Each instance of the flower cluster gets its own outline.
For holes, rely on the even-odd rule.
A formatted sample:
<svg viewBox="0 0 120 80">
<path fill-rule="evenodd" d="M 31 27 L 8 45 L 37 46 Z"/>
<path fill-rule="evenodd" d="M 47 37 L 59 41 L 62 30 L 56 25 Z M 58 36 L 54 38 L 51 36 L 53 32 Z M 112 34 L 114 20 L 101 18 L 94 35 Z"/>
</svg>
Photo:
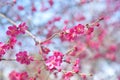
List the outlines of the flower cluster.
<svg viewBox="0 0 120 80">
<path fill-rule="evenodd" d="M 74 28 L 66 29 L 66 26 L 63 30 L 63 32 L 62 32 L 60 37 L 63 39 L 71 40 L 75 39 L 77 35 L 85 33 L 84 32 L 84 30 L 85 26 L 81 24 L 77 24 L 79 25 L 72 27 Z"/>
<path fill-rule="evenodd" d="M 72 41 L 70 40 L 75 40 L 76 37 L 81 34 L 91 35 L 91 34 L 94 30 L 94 28 L 92 27 L 85 27 L 85 26 L 81 24 L 77 24 L 79 25 L 73 27 L 69 29 L 68 30 L 65 26 L 64 28 L 60 35 L 60 38 L 63 40 L 67 40 Z"/>
<path fill-rule="evenodd" d="M 94 28 L 90 27 L 89 27 L 86 33 L 88 35 L 90 35 L 94 30 Z"/>
<path fill-rule="evenodd" d="M 53 55 L 48 57 L 48 59 L 46 61 L 46 66 L 47 66 L 49 70 L 57 69 L 60 70 L 60 66 L 62 62 L 63 56 L 64 55 L 60 52 L 54 52 L 54 54 Z"/>
<path fill-rule="evenodd" d="M 8 36 L 15 37 L 19 34 L 18 28 L 14 25 L 12 26 L 10 26 L 8 27 L 8 31 L 6 33 Z"/>
<path fill-rule="evenodd" d="M 5 53 L 6 49 L 6 48 L 4 43 L 0 42 L 0 60 L 1 58 Z"/>
<path fill-rule="evenodd" d="M 9 41 L 8 42 L 8 47 L 12 49 L 13 49 L 14 45 L 16 44 L 17 40 L 15 37 L 10 37 Z"/>
<path fill-rule="evenodd" d="M 11 37 L 16 37 L 17 35 L 22 33 L 23 35 L 25 32 L 26 29 L 27 31 L 27 27 L 25 22 L 22 23 L 17 26 L 16 25 L 10 26 L 9 26 L 7 31 L 6 34 Z"/>
<path fill-rule="evenodd" d="M 71 71 L 69 71 L 65 73 L 63 77 L 64 79 L 65 80 L 70 80 L 70 76 L 71 78 L 73 76 L 73 72 Z"/>
<path fill-rule="evenodd" d="M 23 51 L 22 53 L 22 51 L 16 54 L 17 59 L 16 57 L 16 60 L 22 64 L 28 64 L 26 65 L 31 64 L 29 63 L 34 60 L 33 59 L 32 57 L 27 55 L 27 51 Z"/>
<path fill-rule="evenodd" d="M 27 72 L 23 72 L 21 73 L 14 71 L 12 71 L 9 75 L 9 80 L 28 80 L 28 76 Z"/>
<path fill-rule="evenodd" d="M 41 47 L 43 53 L 48 54 L 50 51 L 50 49 L 46 47 L 41 46 L 43 47 Z"/>
<path fill-rule="evenodd" d="M 8 42 L 8 43 L 5 44 L 5 43 L 0 42 L 0 59 L 1 59 L 3 55 L 4 55 L 7 50 L 12 49 L 13 49 L 14 44 L 15 46 L 16 41 L 17 41 L 15 37 L 11 37 Z"/>
<path fill-rule="evenodd" d="M 13 48 L 17 41 L 16 37 L 20 34 L 25 34 L 25 30 L 27 30 L 27 27 L 25 22 L 22 23 L 17 26 L 16 25 L 10 26 L 9 26 L 7 31 L 6 34 L 10 37 L 8 42 L 6 44 L 1 42 L 0 43 L 0 60 L 1 58 L 5 53 L 7 50 L 12 49 L 13 49 Z"/>
<path fill-rule="evenodd" d="M 80 60 L 78 59 L 77 58 L 73 66 L 73 71 L 76 73 L 78 73 L 80 69 Z"/>
</svg>

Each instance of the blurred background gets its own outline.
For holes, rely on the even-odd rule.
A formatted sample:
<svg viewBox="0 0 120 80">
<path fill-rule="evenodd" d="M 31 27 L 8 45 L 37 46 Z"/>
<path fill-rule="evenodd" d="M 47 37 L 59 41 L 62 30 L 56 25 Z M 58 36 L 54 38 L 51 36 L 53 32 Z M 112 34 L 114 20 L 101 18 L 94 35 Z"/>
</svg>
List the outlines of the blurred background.
<svg viewBox="0 0 120 80">
<path fill-rule="evenodd" d="M 119 39 L 120 33 L 120 0 L 0 0 L 0 13 L 3 14 L 18 24 L 25 21 L 28 26 L 28 31 L 35 35 L 38 39 L 43 40 L 47 39 L 49 37 L 53 34 L 59 31 L 61 31 L 66 25 L 69 29 L 78 24 L 82 24 L 85 25 L 91 23 L 95 21 L 101 17 L 104 17 L 104 20 L 99 22 L 100 26 L 99 27 L 95 27 L 94 32 L 89 36 L 87 36 L 81 35 L 77 40 L 73 41 L 62 41 L 59 36 L 53 38 L 50 42 L 45 44 L 44 46 L 50 49 L 51 52 L 47 56 L 52 55 L 53 51 L 59 51 L 63 53 L 64 53 L 73 46 L 75 45 L 73 44 L 78 44 L 79 48 L 84 48 L 86 49 L 81 52 L 76 52 L 78 53 L 82 53 L 78 55 L 81 61 L 80 66 L 81 66 L 80 71 L 83 73 L 93 73 L 93 77 L 87 77 L 87 80 L 120 80 L 120 37 Z M 15 59 L 15 56 L 17 52 L 26 50 L 30 53 L 29 54 L 39 59 L 39 49 L 35 44 L 34 40 L 26 34 L 24 35 L 19 35 L 17 38 L 17 43 L 14 48 L 8 51 L 7 52 L 3 57 L 3 58 L 10 59 Z M 29 66 L 23 64 L 23 65 L 15 61 L 0 61 L 0 80 L 9 80 L 9 73 L 14 70 L 19 71 L 17 72 L 25 71 L 29 72 L 29 75 L 33 76 L 35 71 L 33 70 L 42 66 L 36 62 L 32 62 Z M 6 34 L 6 32 L 9 26 L 14 24 L 9 23 L 6 19 L 0 16 L 0 42 L 4 42 L 5 43 L 7 42 L 9 38 Z M 62 80 L 62 78 L 61 77 L 55 78 L 54 74 L 49 74 L 49 79 L 47 80 Z M 79 76 L 75 75 L 75 76 L 70 79 L 72 80 L 82 80 Z M 66 66 L 69 70 L 71 67 L 71 65 L 66 64 L 62 63 L 63 67 Z M 62 73 L 58 73 L 59 76 L 62 76 Z M 74 59 L 74 55 L 73 58 L 71 59 Z"/>
</svg>

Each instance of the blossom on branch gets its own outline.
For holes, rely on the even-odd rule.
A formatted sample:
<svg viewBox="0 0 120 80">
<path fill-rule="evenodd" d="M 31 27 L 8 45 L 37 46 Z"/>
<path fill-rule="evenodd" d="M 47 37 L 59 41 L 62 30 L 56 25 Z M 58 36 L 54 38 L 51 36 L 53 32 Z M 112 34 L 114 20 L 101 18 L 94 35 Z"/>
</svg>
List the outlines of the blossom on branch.
<svg viewBox="0 0 120 80">
<path fill-rule="evenodd" d="M 17 56 L 16 60 L 22 64 L 28 64 L 26 65 L 31 64 L 29 63 L 34 60 L 33 59 L 32 57 L 27 55 L 27 51 L 20 51 L 20 52 L 16 54 L 16 58 Z"/>
</svg>

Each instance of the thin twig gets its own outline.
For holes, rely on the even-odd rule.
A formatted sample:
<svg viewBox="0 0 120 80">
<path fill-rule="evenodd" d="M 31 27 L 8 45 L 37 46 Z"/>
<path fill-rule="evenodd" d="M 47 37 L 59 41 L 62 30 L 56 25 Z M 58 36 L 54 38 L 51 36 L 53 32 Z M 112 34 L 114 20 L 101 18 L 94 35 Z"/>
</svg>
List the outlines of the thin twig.
<svg viewBox="0 0 120 80">
<path fill-rule="evenodd" d="M 70 52 L 74 51 L 74 47 L 70 49 L 64 54 L 68 55 Z"/>
<path fill-rule="evenodd" d="M 102 17 L 98 19 L 94 22 L 90 24 L 87 24 L 85 25 L 87 28 L 91 26 L 94 26 L 99 22 L 105 18 Z"/>
<path fill-rule="evenodd" d="M 50 40 L 60 34 L 60 31 L 59 33 L 55 33 L 51 36 L 45 40 L 40 43 L 41 44 Z"/>
</svg>

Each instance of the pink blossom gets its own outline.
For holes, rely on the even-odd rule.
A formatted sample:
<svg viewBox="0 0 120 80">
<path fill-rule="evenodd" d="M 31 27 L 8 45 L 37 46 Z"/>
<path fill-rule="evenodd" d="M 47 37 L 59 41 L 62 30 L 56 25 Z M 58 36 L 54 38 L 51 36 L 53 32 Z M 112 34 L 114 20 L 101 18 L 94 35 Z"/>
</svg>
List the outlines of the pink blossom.
<svg viewBox="0 0 120 80">
<path fill-rule="evenodd" d="M 63 77 L 64 77 L 64 80 L 70 80 L 70 77 L 74 76 L 72 75 L 74 74 L 70 71 L 68 72 L 66 72 Z"/>
<path fill-rule="evenodd" d="M 7 31 L 6 34 L 11 37 L 14 37 L 19 36 L 17 35 L 22 33 L 23 35 L 25 32 L 26 29 L 27 31 L 27 27 L 25 22 L 22 23 L 17 26 L 19 27 L 15 26 L 17 25 L 9 26 Z"/>
<path fill-rule="evenodd" d="M 60 69 L 60 66 L 62 62 L 63 56 L 64 55 L 60 52 L 54 52 L 54 54 L 47 59 L 46 62 L 46 66 L 47 66 L 49 70 L 58 69 Z"/>
<path fill-rule="evenodd" d="M 27 27 L 25 22 L 24 22 L 18 25 L 19 34 L 20 33 L 21 33 L 25 34 L 25 30 L 27 30 Z"/>
<path fill-rule="evenodd" d="M 107 53 L 105 54 L 105 58 L 110 59 L 108 60 L 115 61 L 116 60 L 116 56 L 115 53 L 110 52 L 112 53 Z"/>
<path fill-rule="evenodd" d="M 14 71 L 12 71 L 9 75 L 9 80 L 28 80 L 28 76 L 27 72 L 23 72 L 21 73 Z"/>
<path fill-rule="evenodd" d="M 89 35 L 94 31 L 94 28 L 89 27 L 86 33 Z"/>
<path fill-rule="evenodd" d="M 17 59 L 16 57 L 16 60 L 22 64 L 28 64 L 26 65 L 31 64 L 29 63 L 34 60 L 33 59 L 32 57 L 27 55 L 27 51 L 22 51 L 16 54 Z"/>
<path fill-rule="evenodd" d="M 70 41 L 75 39 L 77 36 L 77 35 L 85 33 L 84 32 L 84 26 L 82 24 L 78 24 L 78 25 L 73 27 L 69 29 L 68 30 L 65 26 L 63 29 L 63 33 L 62 31 L 60 36 L 63 41 L 65 39 Z"/>
<path fill-rule="evenodd" d="M 19 5 L 18 8 L 18 10 L 24 10 L 24 7 L 21 5 Z"/>
<path fill-rule="evenodd" d="M 8 47 L 7 45 L 1 42 L 0 43 L 0 60 L 1 58 L 5 53 L 7 51 Z"/>
<path fill-rule="evenodd" d="M 73 71 L 76 73 L 78 73 L 80 69 L 80 60 L 78 59 L 77 58 L 73 66 Z"/>
<path fill-rule="evenodd" d="M 74 27 L 74 29 L 76 33 L 76 34 L 80 34 L 84 33 L 84 26 L 82 24 L 78 24 L 78 25 Z"/>
<path fill-rule="evenodd" d="M 53 0 L 48 0 L 48 1 L 51 7 L 54 3 Z"/>
<path fill-rule="evenodd" d="M 10 39 L 8 43 L 9 48 L 13 48 L 17 41 L 18 40 L 14 37 L 10 37 Z"/>
<path fill-rule="evenodd" d="M 74 40 L 77 35 L 75 34 L 77 33 L 75 33 L 73 28 L 68 29 L 64 28 L 66 29 L 63 29 L 63 31 L 60 36 L 62 40 L 63 39 L 64 40 L 65 39 L 71 41 L 69 40 Z"/>
<path fill-rule="evenodd" d="M 48 54 L 50 51 L 50 49 L 46 47 L 42 47 L 44 46 L 41 47 L 43 52 L 46 54 Z"/>
<path fill-rule="evenodd" d="M 7 31 L 6 34 L 11 37 L 16 37 L 19 33 L 17 26 L 13 25 L 15 26 L 9 26 Z"/>
<path fill-rule="evenodd" d="M 35 12 L 36 10 L 36 8 L 34 4 L 32 4 L 32 9 L 31 7 L 32 12 Z"/>
</svg>

